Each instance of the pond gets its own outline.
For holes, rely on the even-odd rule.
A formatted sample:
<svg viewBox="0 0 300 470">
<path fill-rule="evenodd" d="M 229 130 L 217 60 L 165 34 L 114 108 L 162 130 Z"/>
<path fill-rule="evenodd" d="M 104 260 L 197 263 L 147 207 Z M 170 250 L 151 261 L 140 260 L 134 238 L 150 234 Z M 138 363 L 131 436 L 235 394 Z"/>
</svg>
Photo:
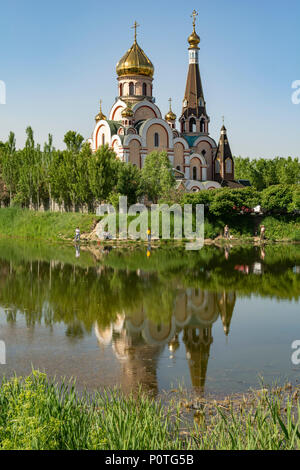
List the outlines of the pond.
<svg viewBox="0 0 300 470">
<path fill-rule="evenodd" d="M 139 386 L 155 395 L 181 384 L 197 393 L 221 395 L 245 391 L 252 387 L 259 387 L 259 376 L 268 384 L 289 382 L 296 383 L 300 380 L 300 366 L 292 362 L 292 343 L 300 338 L 300 245 L 269 245 L 264 247 L 208 246 L 197 252 L 186 251 L 184 247 L 167 245 L 147 252 L 147 247 L 135 245 L 105 249 L 101 246 L 82 247 L 45 245 L 0 240 L 0 339 L 6 344 L 6 365 L 0 365 L 0 376 L 22 375 L 29 374 L 32 367 L 45 371 L 51 376 L 76 377 L 78 388 L 92 390 L 110 386 L 120 386 L 126 393 Z"/>
</svg>

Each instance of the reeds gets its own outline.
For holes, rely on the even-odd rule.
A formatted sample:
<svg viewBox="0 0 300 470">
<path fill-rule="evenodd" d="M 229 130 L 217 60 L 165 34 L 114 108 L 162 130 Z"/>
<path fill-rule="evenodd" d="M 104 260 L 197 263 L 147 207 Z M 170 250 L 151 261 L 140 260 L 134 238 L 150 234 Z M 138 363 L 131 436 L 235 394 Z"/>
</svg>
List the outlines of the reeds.
<svg viewBox="0 0 300 470">
<path fill-rule="evenodd" d="M 0 388 L 0 449 L 66 450 L 70 449 L 137 450 L 230 449 L 228 450 L 256 449 L 275 450 L 300 448 L 300 405 L 297 393 L 285 395 L 264 389 L 261 393 L 254 394 L 250 400 L 241 400 L 238 406 L 232 406 L 229 399 L 228 405 L 213 403 L 208 410 L 205 406 L 195 414 L 194 424 L 188 424 L 178 403 L 167 406 L 139 391 L 136 395 L 126 396 L 116 390 L 109 390 L 92 396 L 85 393 L 79 396 L 73 383 L 59 383 L 48 379 L 46 375 L 34 370 L 29 377 L 22 379 L 16 377 L 8 381 L 4 380 Z"/>
</svg>

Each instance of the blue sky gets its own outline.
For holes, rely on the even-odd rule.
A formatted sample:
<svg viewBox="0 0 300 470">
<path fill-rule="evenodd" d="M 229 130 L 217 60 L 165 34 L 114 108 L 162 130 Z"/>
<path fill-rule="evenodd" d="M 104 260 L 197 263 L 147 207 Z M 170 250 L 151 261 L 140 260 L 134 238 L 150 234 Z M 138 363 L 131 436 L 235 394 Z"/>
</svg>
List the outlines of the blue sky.
<svg viewBox="0 0 300 470">
<path fill-rule="evenodd" d="M 55 145 L 63 149 L 63 136 L 70 129 L 78 131 L 86 138 L 90 137 L 99 105 L 99 98 L 103 99 L 103 109 L 107 116 L 117 94 L 116 63 L 132 44 L 133 32 L 130 28 L 136 19 L 141 26 L 138 32 L 138 41 L 155 65 L 154 95 L 163 115 L 167 111 L 169 96 L 173 98 L 173 109 L 179 117 L 184 93 L 188 64 L 187 38 L 192 29 L 190 15 L 194 8 L 199 12 L 197 31 L 201 38 L 200 67 L 208 113 L 211 119 L 210 134 L 217 140 L 224 115 L 233 154 L 247 157 L 300 156 L 300 105 L 293 105 L 291 99 L 293 80 L 300 80 L 300 0 L 257 0 L 165 1 L 142 2 L 138 1 L 64 0 L 47 2 L 38 0 L 11 0 L 0 4 L 0 80 L 5 81 L 7 89 L 7 105 L 0 105 L 0 140 L 5 140 L 10 130 L 15 132 L 18 146 L 23 145 L 25 129 L 29 124 L 33 127 L 37 141 L 43 143 L 49 132 L 53 134 Z"/>
</svg>

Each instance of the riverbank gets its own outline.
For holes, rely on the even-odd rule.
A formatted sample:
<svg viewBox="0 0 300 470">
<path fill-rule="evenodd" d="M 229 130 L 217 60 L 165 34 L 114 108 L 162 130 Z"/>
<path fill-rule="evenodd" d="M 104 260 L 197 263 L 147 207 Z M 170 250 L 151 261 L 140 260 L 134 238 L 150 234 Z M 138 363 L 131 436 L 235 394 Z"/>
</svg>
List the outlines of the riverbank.
<svg viewBox="0 0 300 470">
<path fill-rule="evenodd" d="M 300 449 L 300 418 L 300 388 L 294 388 L 288 384 L 286 387 L 269 390 L 267 388 L 238 397 L 230 397 L 220 401 L 197 398 L 192 401 L 169 397 L 167 405 L 140 392 L 136 395 L 124 395 L 114 389 L 103 393 L 97 393 L 92 397 L 85 394 L 80 396 L 73 385 L 62 385 L 48 379 L 46 375 L 34 370 L 31 376 L 22 379 L 16 378 L 3 382 L 0 388 L 0 450 L 79 450 L 83 449 L 116 450 L 172 450 L 195 449 L 241 450 L 250 449 L 281 450 Z"/>
<path fill-rule="evenodd" d="M 88 242 L 98 241 L 98 238 L 95 232 L 95 228 L 101 217 L 94 214 L 46 212 L 37 212 L 24 209 L 14 208 L 0 209 L 0 236 L 25 239 L 66 242 L 73 240 L 76 226 L 80 228 L 82 235 L 82 240 Z M 267 241 L 300 241 L 300 216 L 295 216 L 275 217 L 269 216 L 257 218 L 253 216 L 244 216 L 235 218 L 229 222 L 233 242 L 254 242 L 258 240 L 255 236 L 258 225 L 263 223 L 266 227 Z M 205 237 L 207 244 L 215 240 L 219 241 L 225 223 L 217 218 L 211 219 L 205 221 Z"/>
</svg>

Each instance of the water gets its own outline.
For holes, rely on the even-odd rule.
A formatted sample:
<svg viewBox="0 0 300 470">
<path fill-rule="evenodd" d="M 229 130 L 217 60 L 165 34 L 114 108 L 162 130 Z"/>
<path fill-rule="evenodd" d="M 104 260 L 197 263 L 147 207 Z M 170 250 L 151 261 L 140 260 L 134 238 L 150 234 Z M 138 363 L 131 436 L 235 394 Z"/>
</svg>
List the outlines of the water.
<svg viewBox="0 0 300 470">
<path fill-rule="evenodd" d="M 86 387 L 90 390 L 117 385 L 126 392 L 139 386 L 154 394 L 176 387 L 179 382 L 199 393 L 224 394 L 243 391 L 259 386 L 259 376 L 263 376 L 266 384 L 282 383 L 286 381 L 297 383 L 300 379 L 300 365 L 293 365 L 291 343 L 300 338 L 300 245 L 254 247 L 206 247 L 198 252 L 188 252 L 182 247 L 152 249 L 151 256 L 147 258 L 146 247 L 115 248 L 104 252 L 101 247 L 81 248 L 27 244 L 0 240 L 0 340 L 4 340 L 6 345 L 7 365 L 0 365 L 0 375 L 29 374 L 32 367 L 44 370 L 51 376 L 76 377 L 79 389 Z"/>
</svg>

